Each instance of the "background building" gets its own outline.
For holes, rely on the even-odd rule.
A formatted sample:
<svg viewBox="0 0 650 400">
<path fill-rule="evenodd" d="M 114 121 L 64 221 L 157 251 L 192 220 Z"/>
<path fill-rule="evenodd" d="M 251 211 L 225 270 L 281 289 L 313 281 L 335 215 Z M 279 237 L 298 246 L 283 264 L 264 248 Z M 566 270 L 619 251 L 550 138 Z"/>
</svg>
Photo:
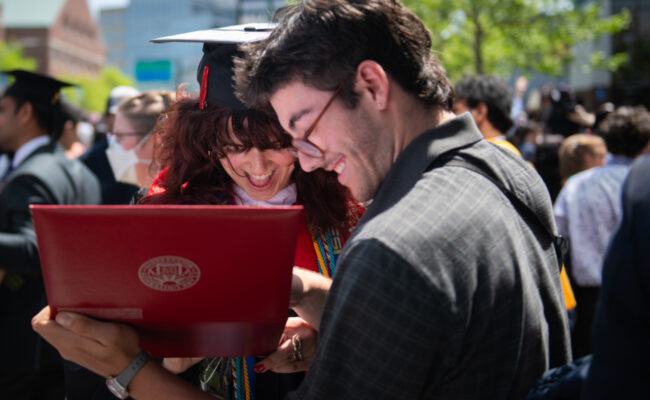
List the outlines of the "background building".
<svg viewBox="0 0 650 400">
<path fill-rule="evenodd" d="M 67 75 L 80 76 L 78 75 L 97 76 L 105 62 L 105 53 L 96 24 L 91 16 L 85 0 L 0 0 L 5 40 L 17 40 L 24 49 L 25 56 L 37 59 L 37 72 L 59 77 Z"/>
<path fill-rule="evenodd" d="M 629 28 L 625 31 L 613 37 L 612 42 L 612 47 L 615 52 L 626 52 L 630 61 L 612 76 L 612 99 L 615 104 L 643 104 L 650 109 L 650 63 L 647 62 L 650 58 L 650 0 L 611 0 L 613 12 L 618 12 L 624 8 L 630 10 L 632 18 Z"/>
<path fill-rule="evenodd" d="M 612 83 L 612 73 L 603 69 L 585 69 L 585 65 L 593 52 L 599 51 L 608 56 L 612 55 L 612 37 L 608 35 L 604 35 L 597 40 L 579 44 L 574 46 L 575 56 L 575 61 L 568 67 L 568 80 L 578 96 L 581 98 L 581 102 L 589 109 L 594 109 L 598 105 L 610 100 L 610 90 Z M 612 14 L 611 0 L 600 0 L 603 16 L 608 16 Z M 584 3 L 584 1 L 577 1 L 577 3 Z"/>
<path fill-rule="evenodd" d="M 108 64 L 115 66 L 134 79 L 138 88 L 142 90 L 153 89 L 175 89 L 180 83 L 187 82 L 191 91 L 197 91 L 196 70 L 202 54 L 202 44 L 179 43 L 151 44 L 149 40 L 162 36 L 241 23 L 269 21 L 276 9 L 285 4 L 284 0 L 131 0 L 125 8 L 101 9 L 99 19 L 103 38 L 107 51 Z"/>
<path fill-rule="evenodd" d="M 622 32 L 613 36 L 606 35 L 593 42 L 583 43 L 575 47 L 575 56 L 576 60 L 569 68 L 566 78 L 580 99 L 587 108 L 593 109 L 604 102 L 610 101 L 617 105 L 630 104 L 643 104 L 650 108 L 650 65 L 646 61 L 650 56 L 650 0 L 601 0 L 604 16 L 619 13 L 624 9 L 629 9 L 631 16 L 630 26 Z M 600 51 L 607 55 L 620 52 L 627 53 L 629 58 L 627 63 L 614 73 L 600 69 L 586 70 L 580 66 L 587 57 L 594 51 Z"/>
</svg>

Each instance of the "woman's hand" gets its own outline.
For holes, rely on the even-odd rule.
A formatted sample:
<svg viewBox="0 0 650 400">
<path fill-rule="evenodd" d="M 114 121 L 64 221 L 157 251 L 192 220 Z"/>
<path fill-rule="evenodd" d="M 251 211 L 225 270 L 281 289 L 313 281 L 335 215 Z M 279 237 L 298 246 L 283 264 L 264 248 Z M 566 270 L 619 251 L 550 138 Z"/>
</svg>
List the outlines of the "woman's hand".
<svg viewBox="0 0 650 400">
<path fill-rule="evenodd" d="M 195 358 L 189 357 L 167 357 L 163 359 L 162 366 L 171 372 L 177 374 L 181 373 L 185 371 L 189 368 L 201 361 L 204 358 L 200 357 Z"/>
<path fill-rule="evenodd" d="M 277 350 L 255 365 L 254 370 L 259 373 L 269 370 L 280 373 L 289 373 L 307 370 L 313 360 L 317 346 L 317 331 L 304 320 L 298 317 L 290 317 L 287 322 Z M 300 343 L 300 353 L 303 358 L 296 361 L 294 345 L 297 339 Z"/>
<path fill-rule="evenodd" d="M 62 357 L 83 366 L 92 371 L 105 377 L 109 375 L 116 375 L 124 370 L 140 351 L 138 333 L 131 327 L 124 324 L 98 321 L 79 314 L 64 312 L 59 313 L 54 320 L 50 319 L 50 307 L 48 305 L 32 319 L 32 328 L 58 350 Z"/>
</svg>

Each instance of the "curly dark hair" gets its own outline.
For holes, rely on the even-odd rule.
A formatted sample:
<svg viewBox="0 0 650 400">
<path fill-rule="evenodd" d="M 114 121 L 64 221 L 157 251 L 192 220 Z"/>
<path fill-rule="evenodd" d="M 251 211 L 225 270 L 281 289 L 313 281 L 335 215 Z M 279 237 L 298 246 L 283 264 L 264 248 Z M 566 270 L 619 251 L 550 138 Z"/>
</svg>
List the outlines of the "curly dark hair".
<svg viewBox="0 0 650 400">
<path fill-rule="evenodd" d="M 342 85 L 341 98 L 348 108 L 355 108 L 358 98 L 353 90 L 357 66 L 365 60 L 375 60 L 404 89 L 425 103 L 451 111 L 453 103 L 453 90 L 443 68 L 431 53 L 431 37 L 420 19 L 397 0 L 306 0 L 299 4 L 287 7 L 275 15 L 279 25 L 266 40 L 242 45 L 246 57 L 234 59 L 238 96 L 245 103 L 254 107 L 268 109 L 270 96 L 281 86 L 293 80 L 298 80 L 317 89 L 331 91 Z"/>
<path fill-rule="evenodd" d="M 615 155 L 622 155 L 631 158 L 638 156 L 648 144 L 650 140 L 650 114 L 644 106 L 623 106 L 610 113 L 600 124 L 598 128 L 598 134 L 604 138 L 608 151 Z"/>
<path fill-rule="evenodd" d="M 146 204 L 231 204 L 234 193 L 231 179 L 218 160 L 226 156 L 226 149 L 236 147 L 241 151 L 247 151 L 254 147 L 260 150 L 285 148 L 291 144 L 291 138 L 283 130 L 275 118 L 257 110 L 238 110 L 222 107 L 209 102 L 202 111 L 196 98 L 187 98 L 175 102 L 158 122 L 155 130 L 160 139 L 155 151 L 154 159 L 158 166 L 167 170 L 159 185 L 166 191 L 145 197 L 140 202 Z M 309 229 L 314 233 L 319 229 L 337 228 L 347 232 L 357 221 L 360 214 L 360 207 L 352 198 L 348 190 L 338 182 L 335 173 L 319 170 L 309 173 L 304 172 L 296 165 L 291 179 L 296 183 L 298 203 L 304 206 Z M 241 144 L 233 142 L 228 129 L 228 124 Z"/>
<path fill-rule="evenodd" d="M 480 76 L 464 77 L 454 85 L 455 99 L 465 101 L 470 109 L 476 108 L 479 103 L 484 103 L 487 107 L 487 117 L 490 122 L 496 129 L 505 134 L 514 124 L 509 115 L 513 96 L 511 90 L 504 80 L 495 76 L 479 75 Z"/>
</svg>

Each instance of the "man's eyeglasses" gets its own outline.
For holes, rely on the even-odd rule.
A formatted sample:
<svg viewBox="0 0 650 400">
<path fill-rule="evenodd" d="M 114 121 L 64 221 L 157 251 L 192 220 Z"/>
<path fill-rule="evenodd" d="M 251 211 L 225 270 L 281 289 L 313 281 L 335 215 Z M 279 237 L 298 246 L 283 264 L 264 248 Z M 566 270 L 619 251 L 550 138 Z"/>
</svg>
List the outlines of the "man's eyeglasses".
<svg viewBox="0 0 650 400">
<path fill-rule="evenodd" d="M 313 131 L 324 114 L 342 89 L 342 84 L 337 89 L 314 121 L 305 132 L 303 138 L 292 140 L 292 146 L 294 147 L 289 150 L 295 157 L 298 157 L 298 151 L 312 158 L 324 158 L 324 151 L 312 142 L 307 139 Z"/>
</svg>

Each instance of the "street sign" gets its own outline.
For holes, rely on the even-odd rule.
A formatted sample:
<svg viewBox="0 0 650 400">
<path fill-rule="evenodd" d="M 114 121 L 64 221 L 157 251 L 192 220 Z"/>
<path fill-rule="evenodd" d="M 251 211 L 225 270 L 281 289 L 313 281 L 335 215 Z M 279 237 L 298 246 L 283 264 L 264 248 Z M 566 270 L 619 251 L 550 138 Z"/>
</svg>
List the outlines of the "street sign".
<svg viewBox="0 0 650 400">
<path fill-rule="evenodd" d="M 137 61 L 135 71 L 136 80 L 141 82 L 146 81 L 170 81 L 172 76 L 172 64 L 170 60 L 153 60 L 149 61 Z"/>
</svg>

